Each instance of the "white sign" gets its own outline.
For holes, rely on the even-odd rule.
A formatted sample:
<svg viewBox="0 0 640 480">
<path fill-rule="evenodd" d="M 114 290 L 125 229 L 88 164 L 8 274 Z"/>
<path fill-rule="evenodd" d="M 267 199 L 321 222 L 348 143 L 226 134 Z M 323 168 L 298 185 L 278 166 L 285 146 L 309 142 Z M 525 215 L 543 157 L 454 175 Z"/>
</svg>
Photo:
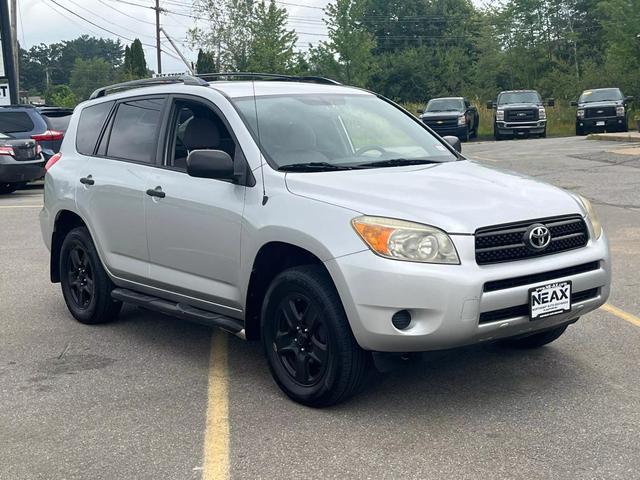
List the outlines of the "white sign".
<svg viewBox="0 0 640 480">
<path fill-rule="evenodd" d="M 4 61 L 3 57 L 2 48 L 0 48 L 0 77 L 4 77 L 5 75 Z"/>
<path fill-rule="evenodd" d="M 11 103 L 9 86 L 8 83 L 0 83 L 0 105 L 10 105 Z"/>
</svg>

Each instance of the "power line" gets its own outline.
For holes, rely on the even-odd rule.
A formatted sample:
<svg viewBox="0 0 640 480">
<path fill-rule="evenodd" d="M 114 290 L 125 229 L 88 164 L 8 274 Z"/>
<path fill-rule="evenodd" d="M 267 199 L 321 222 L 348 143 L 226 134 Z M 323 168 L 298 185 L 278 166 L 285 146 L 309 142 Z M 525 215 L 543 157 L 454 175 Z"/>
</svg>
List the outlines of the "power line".
<svg viewBox="0 0 640 480">
<path fill-rule="evenodd" d="M 111 5 L 107 4 L 104 0 L 98 0 L 98 2 L 104 5 L 118 13 L 119 13 L 131 19 L 133 19 L 139 22 L 151 25 L 155 25 L 155 23 L 153 22 L 147 21 L 134 16 L 120 10 Z"/>
<path fill-rule="evenodd" d="M 77 3 L 73 0 L 67 0 L 72 4 L 79 8 L 80 8 L 107 23 L 123 29 L 135 34 L 139 36 L 144 36 L 150 38 L 154 38 L 154 37 L 146 34 L 142 34 L 136 31 L 126 27 L 117 24 L 108 19 L 103 17 L 89 9 Z"/>
</svg>

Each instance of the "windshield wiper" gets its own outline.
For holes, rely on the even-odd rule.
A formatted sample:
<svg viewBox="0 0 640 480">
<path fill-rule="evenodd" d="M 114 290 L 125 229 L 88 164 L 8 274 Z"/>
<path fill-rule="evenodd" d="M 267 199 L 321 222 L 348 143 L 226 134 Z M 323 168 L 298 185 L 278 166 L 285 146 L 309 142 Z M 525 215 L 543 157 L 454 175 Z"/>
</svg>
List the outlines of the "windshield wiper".
<svg viewBox="0 0 640 480">
<path fill-rule="evenodd" d="M 327 162 L 309 162 L 305 163 L 301 163 L 284 165 L 279 167 L 278 170 L 282 171 L 297 172 L 328 171 L 349 170 L 355 168 L 351 166 L 341 165 L 332 164 Z"/>
<path fill-rule="evenodd" d="M 442 163 L 434 160 L 424 159 L 414 159 L 398 158 L 396 159 L 392 159 L 384 160 L 362 163 L 357 164 L 358 167 L 392 167 L 401 166 L 418 165 L 427 164 Z"/>
</svg>

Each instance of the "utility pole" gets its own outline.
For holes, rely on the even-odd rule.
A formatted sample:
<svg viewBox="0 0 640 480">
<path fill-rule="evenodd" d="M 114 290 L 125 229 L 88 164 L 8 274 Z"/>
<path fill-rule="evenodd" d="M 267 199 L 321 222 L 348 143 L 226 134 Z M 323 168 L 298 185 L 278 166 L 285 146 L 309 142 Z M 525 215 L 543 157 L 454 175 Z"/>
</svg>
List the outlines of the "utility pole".
<svg viewBox="0 0 640 480">
<path fill-rule="evenodd" d="M 162 33 L 163 33 L 174 49 L 180 57 L 187 68 L 188 71 L 192 74 L 194 73 L 193 70 L 192 66 L 189 61 L 185 58 L 172 39 L 162 27 L 161 29 L 160 29 Z"/>
<path fill-rule="evenodd" d="M 14 63 L 14 56 L 12 47 L 10 17 L 8 2 L 7 0 L 0 0 L 0 33 L 2 40 L 2 50 L 4 61 L 4 66 L 5 74 L 8 80 L 10 95 L 10 100 L 12 104 L 18 104 L 18 97 L 16 71 L 16 67 Z"/>
<path fill-rule="evenodd" d="M 19 65 L 19 52 L 17 30 L 17 0 L 11 0 L 11 26 L 12 44 L 14 60 L 14 64 L 16 73 L 16 86 L 15 86 L 19 99 L 20 97 L 20 88 Z"/>
<path fill-rule="evenodd" d="M 161 58 L 161 54 L 160 31 L 160 16 L 161 8 L 160 10 L 159 0 L 156 0 L 155 2 L 156 26 L 156 32 L 157 66 L 157 74 L 162 74 Z"/>
</svg>

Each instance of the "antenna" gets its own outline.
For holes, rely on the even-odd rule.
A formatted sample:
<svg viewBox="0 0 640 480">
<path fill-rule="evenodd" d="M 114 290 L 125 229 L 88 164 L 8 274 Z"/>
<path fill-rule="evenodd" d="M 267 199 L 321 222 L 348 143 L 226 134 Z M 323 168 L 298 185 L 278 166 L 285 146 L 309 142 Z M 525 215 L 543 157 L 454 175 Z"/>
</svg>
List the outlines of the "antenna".
<svg viewBox="0 0 640 480">
<path fill-rule="evenodd" d="M 258 141 L 258 145 L 260 152 L 260 165 L 261 177 L 263 193 L 262 205 L 264 206 L 268 201 L 268 197 L 266 193 L 264 178 L 264 171 L 261 138 L 259 123 L 258 109 L 257 104 L 255 85 L 255 80 L 256 79 L 252 78 L 252 85 L 254 105 L 254 110 L 256 118 L 256 125 Z"/>
</svg>

